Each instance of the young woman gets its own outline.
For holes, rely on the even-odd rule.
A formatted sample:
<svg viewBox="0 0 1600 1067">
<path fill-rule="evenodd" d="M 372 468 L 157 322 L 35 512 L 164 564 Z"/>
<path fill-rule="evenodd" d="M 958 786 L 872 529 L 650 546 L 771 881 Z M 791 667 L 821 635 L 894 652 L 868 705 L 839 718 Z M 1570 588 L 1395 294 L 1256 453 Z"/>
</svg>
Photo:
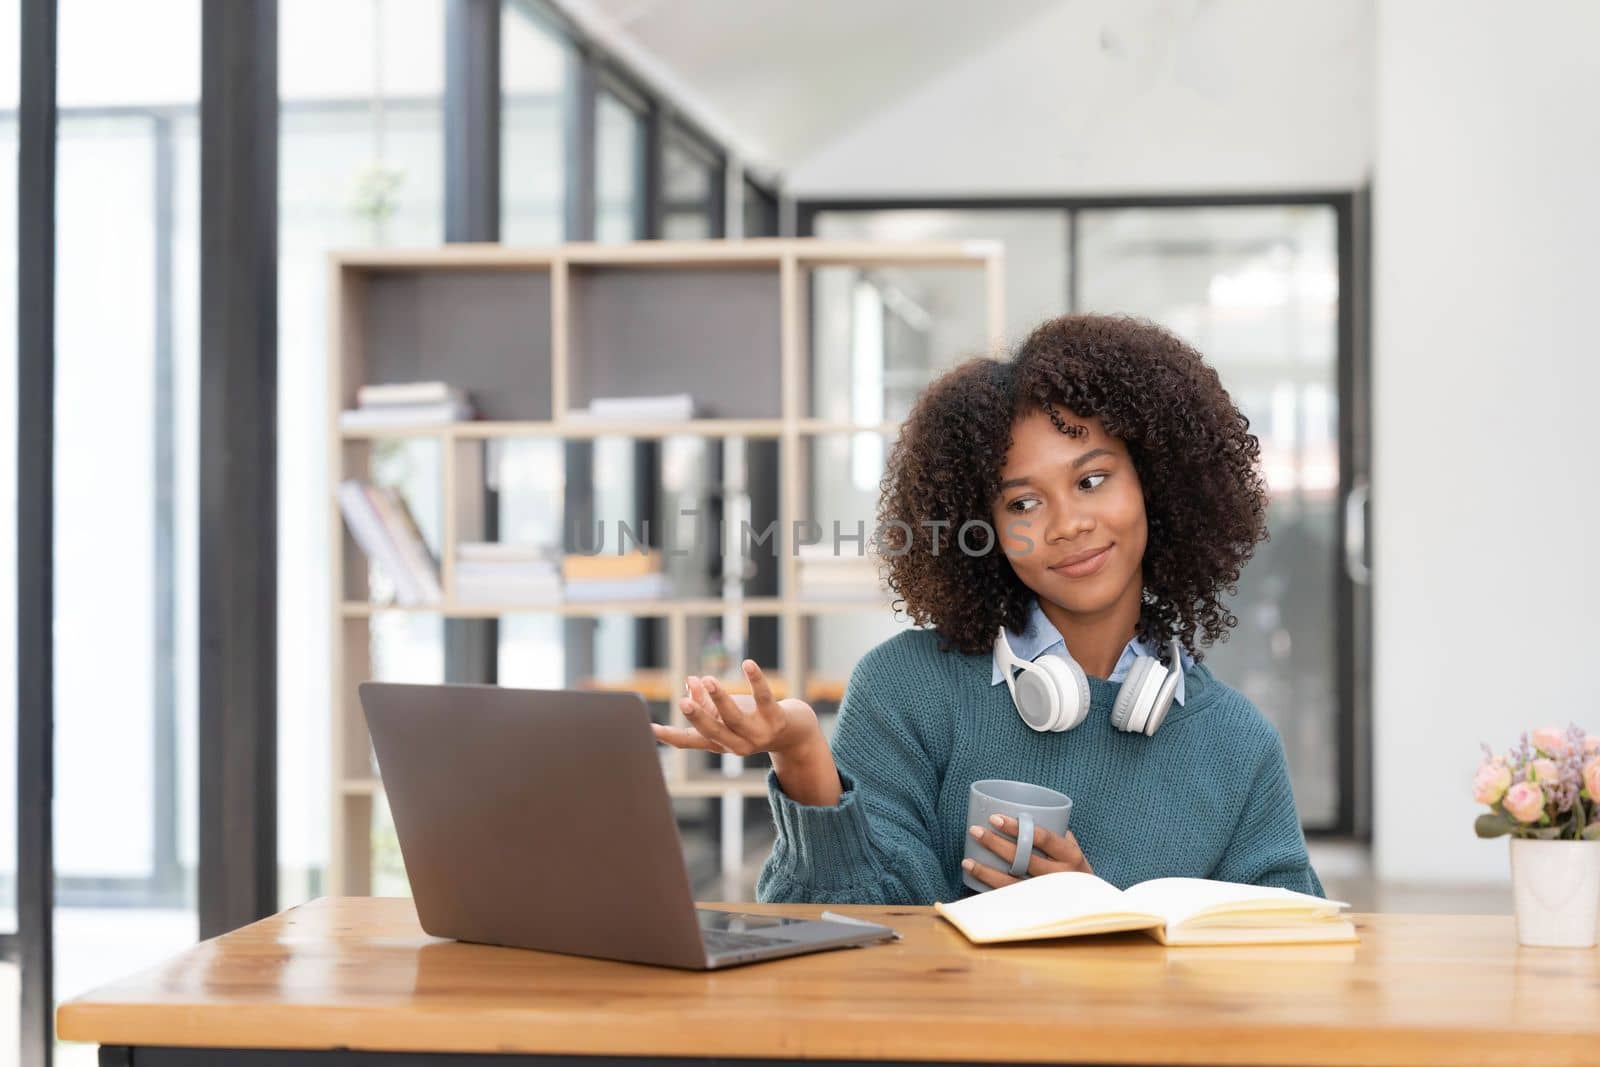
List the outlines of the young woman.
<svg viewBox="0 0 1600 1067">
<path fill-rule="evenodd" d="M 799 699 L 774 700 L 757 663 L 742 663 L 754 696 L 734 698 L 713 677 L 690 677 L 681 703 L 689 728 L 655 727 L 658 738 L 672 745 L 741 754 L 770 752 L 769 790 L 778 836 L 756 889 L 762 901 L 923 904 L 961 897 L 964 837 L 971 833 L 1009 865 L 1015 855 L 1015 820 L 968 828 L 968 789 L 975 780 L 1004 777 L 1050 787 L 1074 798 L 1069 833 L 1038 832 L 1028 874 L 1087 870 L 1122 888 L 1155 877 L 1188 876 L 1277 886 L 1324 895 L 1308 860 L 1278 732 L 1251 702 L 1210 673 L 1197 646 L 1223 640 L 1237 620 L 1221 603 L 1265 533 L 1266 491 L 1258 470 L 1259 443 L 1210 366 L 1177 337 L 1145 321 L 1077 314 L 1038 326 L 1011 361 L 972 360 L 943 375 L 921 395 L 890 454 L 879 507 L 880 557 L 900 608 L 923 628 L 900 633 L 869 651 L 850 674 L 831 751 L 812 709 Z M 1015 657 L 1068 656 L 1087 675 L 1088 715 L 1070 729 L 1041 731 L 1023 720 L 995 652 L 1001 628 Z M 1169 671 L 1174 648 L 1181 663 L 1168 712 L 1151 733 L 1111 722 L 1122 681 L 1139 656 L 1160 657 Z M 966 870 L 989 887 L 1015 881 L 1006 870 L 979 865 Z"/>
</svg>

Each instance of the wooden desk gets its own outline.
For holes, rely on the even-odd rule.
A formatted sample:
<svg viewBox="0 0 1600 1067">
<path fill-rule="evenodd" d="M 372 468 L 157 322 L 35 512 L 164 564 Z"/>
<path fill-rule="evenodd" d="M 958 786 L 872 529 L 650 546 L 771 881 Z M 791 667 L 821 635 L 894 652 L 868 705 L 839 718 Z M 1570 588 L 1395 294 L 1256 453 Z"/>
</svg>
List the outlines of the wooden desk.
<svg viewBox="0 0 1600 1067">
<path fill-rule="evenodd" d="M 1360 946 L 1168 949 L 1137 933 L 977 950 L 927 908 L 841 908 L 894 925 L 905 937 L 900 943 L 793 958 L 719 972 L 695 973 L 434 940 L 423 935 L 407 900 L 350 898 L 318 900 L 195 947 L 162 966 L 64 1004 L 57 1018 L 61 1038 L 103 1044 L 102 1062 L 144 1065 L 410 1064 L 483 1062 L 447 1053 L 519 1053 L 489 1064 L 572 1055 L 634 1060 L 654 1058 L 1033 1063 L 1294 1064 L 1594 1064 L 1600 1061 L 1600 950 L 1518 949 L 1511 917 L 1359 915 Z M 822 908 L 754 906 L 748 909 L 814 915 Z M 384 1055 L 348 1050 L 407 1050 L 428 1055 Z M 218 1054 L 217 1049 L 280 1050 Z"/>
</svg>

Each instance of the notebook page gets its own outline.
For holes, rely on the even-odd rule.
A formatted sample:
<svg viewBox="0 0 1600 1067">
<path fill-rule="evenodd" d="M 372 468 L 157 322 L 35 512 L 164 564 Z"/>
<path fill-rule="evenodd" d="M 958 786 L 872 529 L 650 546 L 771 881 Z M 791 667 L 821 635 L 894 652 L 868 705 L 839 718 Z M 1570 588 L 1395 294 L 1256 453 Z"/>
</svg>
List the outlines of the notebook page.
<svg viewBox="0 0 1600 1067">
<path fill-rule="evenodd" d="M 1125 891 L 1124 895 L 1133 908 L 1162 916 L 1169 927 L 1176 926 L 1205 911 L 1224 923 L 1228 913 L 1235 913 L 1241 922 L 1248 922 L 1248 916 L 1257 915 L 1266 924 L 1278 919 L 1302 921 L 1336 916 L 1345 904 L 1276 887 L 1250 885 L 1195 878 L 1162 878 L 1139 883 Z"/>
<path fill-rule="evenodd" d="M 1071 925 L 1076 920 L 1083 920 L 1085 925 L 1099 925 L 1091 920 L 1134 917 L 1131 923 L 1114 923 L 1122 929 L 1152 926 L 1160 917 L 1133 909 L 1123 893 L 1100 877 L 1082 872 L 1059 872 L 1032 878 L 957 901 L 938 904 L 938 910 L 958 926 L 971 940 L 980 941 L 1014 938 L 1032 931 Z"/>
</svg>

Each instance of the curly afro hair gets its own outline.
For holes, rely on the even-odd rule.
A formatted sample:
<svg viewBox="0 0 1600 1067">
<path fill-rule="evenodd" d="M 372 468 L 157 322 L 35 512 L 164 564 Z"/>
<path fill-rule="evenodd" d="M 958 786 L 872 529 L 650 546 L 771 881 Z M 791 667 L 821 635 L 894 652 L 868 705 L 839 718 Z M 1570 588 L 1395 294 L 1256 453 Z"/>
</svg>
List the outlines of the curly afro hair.
<svg viewBox="0 0 1600 1067">
<path fill-rule="evenodd" d="M 1147 321 L 1124 316 L 1070 315 L 1049 320 L 1035 329 L 1010 360 L 972 359 L 943 374 L 918 399 L 889 455 L 877 516 L 880 531 L 894 530 L 877 549 L 897 609 L 940 632 L 943 645 L 971 654 L 988 653 L 1000 625 L 1022 629 L 1036 595 L 1018 578 L 1002 548 L 990 538 L 989 551 L 976 555 L 954 550 L 953 539 L 964 523 L 976 520 L 989 525 L 1016 419 L 1044 410 L 1058 430 L 1074 437 L 1084 432 L 1069 417 L 1100 418 L 1106 432 L 1124 442 L 1142 485 L 1149 534 L 1141 569 L 1145 588 L 1137 632 L 1155 648 L 1175 636 L 1200 660 L 1197 636 L 1207 645 L 1223 640 L 1239 620 L 1224 607 L 1219 596 L 1236 594 L 1238 578 L 1258 543 L 1266 540 L 1266 488 L 1259 472 L 1259 443 L 1212 368 L 1179 337 Z"/>
</svg>

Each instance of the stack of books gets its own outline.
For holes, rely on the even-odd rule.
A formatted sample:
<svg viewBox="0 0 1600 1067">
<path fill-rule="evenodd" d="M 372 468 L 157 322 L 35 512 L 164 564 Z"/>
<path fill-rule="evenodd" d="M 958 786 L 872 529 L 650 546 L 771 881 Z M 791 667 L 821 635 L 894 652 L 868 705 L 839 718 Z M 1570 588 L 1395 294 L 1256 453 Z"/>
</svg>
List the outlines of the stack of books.
<svg viewBox="0 0 1600 1067">
<path fill-rule="evenodd" d="M 341 510 L 352 535 L 369 560 L 377 563 L 393 584 L 396 603 L 404 606 L 436 604 L 442 599 L 437 563 L 402 496 L 392 488 L 375 486 L 358 479 L 349 479 L 341 483 L 338 493 Z"/>
<path fill-rule="evenodd" d="M 475 542 L 461 544 L 457 550 L 455 569 L 455 600 L 463 603 L 547 604 L 560 602 L 562 595 L 562 575 L 556 552 L 547 546 L 528 544 Z"/>
<path fill-rule="evenodd" d="M 688 394 L 670 394 L 668 395 L 628 397 L 597 397 L 590 402 L 586 410 L 575 410 L 569 414 L 573 418 L 620 422 L 631 421 L 688 421 L 696 416 L 696 407 L 693 397 Z"/>
<path fill-rule="evenodd" d="M 652 549 L 645 551 L 633 550 L 620 555 L 566 555 L 561 562 L 565 597 L 571 601 L 658 600 L 670 595 L 667 577 L 663 572 L 661 552 Z"/>
<path fill-rule="evenodd" d="M 361 387 L 357 394 L 358 408 L 341 412 L 340 424 L 343 429 L 364 429 L 404 425 L 449 423 L 474 419 L 474 411 L 468 396 L 460 389 L 438 381 L 371 385 Z"/>
<path fill-rule="evenodd" d="M 876 601 L 883 597 L 875 558 L 864 554 L 856 555 L 854 542 L 845 542 L 836 553 L 831 543 L 810 545 L 802 544 L 797 547 L 797 595 L 804 600 L 847 600 Z"/>
</svg>

